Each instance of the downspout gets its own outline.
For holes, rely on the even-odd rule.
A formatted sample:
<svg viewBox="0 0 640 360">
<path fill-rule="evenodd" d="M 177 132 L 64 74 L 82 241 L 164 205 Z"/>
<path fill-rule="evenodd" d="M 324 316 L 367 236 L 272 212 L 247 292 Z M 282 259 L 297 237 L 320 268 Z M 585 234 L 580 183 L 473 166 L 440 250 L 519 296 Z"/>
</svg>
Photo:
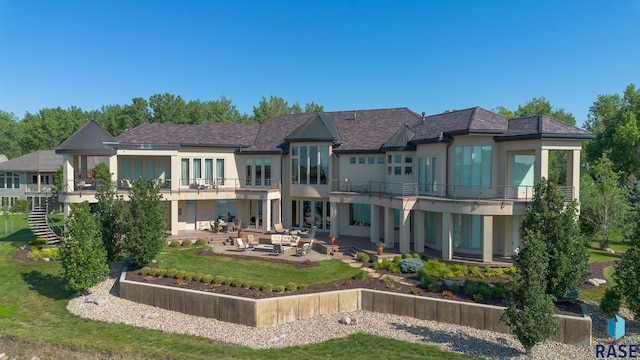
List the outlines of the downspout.
<svg viewBox="0 0 640 360">
<path fill-rule="evenodd" d="M 449 154 L 451 143 L 450 139 L 449 141 L 448 139 L 446 149 L 445 166 L 446 164 L 445 171 L 445 181 L 446 197 L 449 197 Z"/>
</svg>

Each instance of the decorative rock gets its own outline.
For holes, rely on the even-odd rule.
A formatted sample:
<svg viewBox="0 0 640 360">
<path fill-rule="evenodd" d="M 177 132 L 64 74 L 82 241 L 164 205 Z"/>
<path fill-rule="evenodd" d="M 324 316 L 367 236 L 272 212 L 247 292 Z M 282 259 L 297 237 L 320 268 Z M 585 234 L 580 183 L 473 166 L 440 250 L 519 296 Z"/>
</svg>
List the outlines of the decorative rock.
<svg viewBox="0 0 640 360">
<path fill-rule="evenodd" d="M 594 282 L 595 281 L 601 285 L 603 285 L 607 283 L 608 282 L 604 279 L 598 278 L 593 278 Z"/>
<path fill-rule="evenodd" d="M 40 360 L 40 358 L 36 356 L 34 356 L 30 359 L 33 360 Z"/>
<path fill-rule="evenodd" d="M 154 264 L 158 262 L 154 259 L 155 260 L 153 260 L 150 262 Z"/>
<path fill-rule="evenodd" d="M 51 261 L 50 260 L 50 258 L 45 257 L 41 259 L 44 261 L 47 262 Z"/>
<path fill-rule="evenodd" d="M 611 248 L 607 247 L 609 248 L 605 248 L 604 251 L 611 254 L 615 254 L 615 250 Z"/>
<path fill-rule="evenodd" d="M 87 297 L 86 299 L 85 297 L 84 303 L 95 303 L 96 301 L 95 299 Z"/>
<path fill-rule="evenodd" d="M 589 279 L 585 282 L 593 286 L 598 287 L 601 285 L 596 281 L 594 280 L 596 279 Z"/>
<path fill-rule="evenodd" d="M 344 318 L 343 316 L 339 322 L 342 324 L 348 325 L 351 324 L 351 320 L 352 321 L 350 317 L 346 316 L 344 316 Z"/>
<path fill-rule="evenodd" d="M 351 321 L 351 325 L 356 325 L 358 322 L 357 318 L 352 318 Z"/>
<path fill-rule="evenodd" d="M 99 299 L 95 301 L 95 303 L 96 305 L 101 307 L 106 305 L 107 303 L 108 302 L 104 299 Z"/>
<path fill-rule="evenodd" d="M 144 314 L 141 316 L 144 320 L 145 319 L 149 318 L 148 314 Z"/>
<path fill-rule="evenodd" d="M 0 353 L 0 359 L 4 359 L 6 356 L 6 354 L 4 353 Z"/>
<path fill-rule="evenodd" d="M 453 280 L 447 279 L 443 281 L 443 283 L 445 286 L 449 288 L 455 284 L 455 281 Z"/>
</svg>

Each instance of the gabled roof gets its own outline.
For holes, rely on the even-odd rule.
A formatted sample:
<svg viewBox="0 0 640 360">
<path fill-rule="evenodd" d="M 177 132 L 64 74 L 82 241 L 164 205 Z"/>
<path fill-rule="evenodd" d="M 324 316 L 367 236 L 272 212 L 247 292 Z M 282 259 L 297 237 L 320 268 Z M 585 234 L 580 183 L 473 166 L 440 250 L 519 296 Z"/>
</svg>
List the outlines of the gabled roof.
<svg viewBox="0 0 640 360">
<path fill-rule="evenodd" d="M 402 125 L 402 127 L 386 142 L 382 145 L 381 150 L 386 151 L 391 151 L 414 150 L 416 146 L 411 144 L 408 142 L 414 137 L 415 133 L 406 125 Z"/>
<path fill-rule="evenodd" d="M 52 150 L 40 150 L 35 152 L 34 152 L 0 163 L 0 171 L 33 172 L 55 172 L 59 166 L 63 164 L 63 156 L 57 154 Z"/>
<path fill-rule="evenodd" d="M 115 146 L 117 142 L 115 138 L 100 126 L 96 120 L 91 119 L 72 135 L 56 148 L 55 154 L 78 154 L 83 155 L 110 156 L 116 154 Z"/>
<path fill-rule="evenodd" d="M 285 141 L 293 142 L 294 141 L 336 141 L 340 139 L 340 136 L 332 116 L 325 113 L 318 113 L 301 125 L 286 137 L 285 136 Z"/>
<path fill-rule="evenodd" d="M 143 124 L 117 137 L 117 141 L 123 146 L 130 144 L 166 145 L 185 146 L 204 146 L 237 148 L 242 147 L 247 147 L 253 144 L 259 126 L 255 124 L 219 123 L 204 123 L 199 125 L 155 124 Z"/>
<path fill-rule="evenodd" d="M 495 141 L 501 141 L 550 138 L 564 139 L 588 140 L 593 138 L 593 134 L 587 131 L 545 115 L 538 115 L 508 120 L 508 129 L 501 134 L 495 137 Z"/>
<path fill-rule="evenodd" d="M 472 108 L 428 116 L 412 125 L 411 128 L 416 134 L 412 142 L 417 143 L 432 142 L 443 137 L 448 137 L 457 135 L 480 134 L 499 134 L 507 130 L 508 126 L 508 119 L 479 107 Z"/>
</svg>

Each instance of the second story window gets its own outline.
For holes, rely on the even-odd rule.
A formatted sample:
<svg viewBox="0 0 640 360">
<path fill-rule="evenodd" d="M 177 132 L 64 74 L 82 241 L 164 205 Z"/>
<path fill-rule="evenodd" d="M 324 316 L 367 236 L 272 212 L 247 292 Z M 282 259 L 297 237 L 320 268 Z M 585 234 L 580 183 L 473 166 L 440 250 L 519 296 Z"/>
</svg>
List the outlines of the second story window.
<svg viewBox="0 0 640 360">
<path fill-rule="evenodd" d="M 492 184 L 492 146 L 456 146 L 454 150 L 454 176 L 455 186 L 459 187 L 472 189 L 491 188 Z"/>
<path fill-rule="evenodd" d="M 255 159 L 246 159 L 246 175 L 245 184 L 249 186 L 271 186 L 271 169 L 272 159 L 257 158 Z"/>
<path fill-rule="evenodd" d="M 291 183 L 294 184 L 324 185 L 328 183 L 329 169 L 329 146 L 308 146 L 291 146 Z M 355 156 L 353 160 L 355 163 Z M 350 162 L 352 161 L 350 157 Z"/>
</svg>

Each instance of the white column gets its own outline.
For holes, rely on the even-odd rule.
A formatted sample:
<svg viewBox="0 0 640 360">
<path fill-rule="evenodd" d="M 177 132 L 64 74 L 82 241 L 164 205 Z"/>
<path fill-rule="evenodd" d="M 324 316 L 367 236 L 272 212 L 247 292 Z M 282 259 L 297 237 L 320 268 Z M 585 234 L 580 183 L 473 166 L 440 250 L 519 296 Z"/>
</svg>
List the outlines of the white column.
<svg viewBox="0 0 640 360">
<path fill-rule="evenodd" d="M 410 241 L 410 228 L 411 210 L 404 210 L 404 209 L 400 211 L 400 223 L 399 225 L 400 229 L 399 249 L 400 253 L 405 254 L 411 252 Z"/>
<path fill-rule="evenodd" d="M 451 213 L 442 213 L 442 238 L 441 242 L 442 246 L 442 259 L 448 260 L 452 259 L 452 229 L 453 221 Z"/>
<path fill-rule="evenodd" d="M 75 177 L 74 170 L 72 162 L 72 156 L 68 155 L 64 155 L 63 172 L 63 184 L 66 184 L 66 188 L 61 190 L 63 194 L 69 191 L 75 191 L 74 182 Z"/>
<path fill-rule="evenodd" d="M 330 228 L 331 226 L 330 232 L 336 236 L 336 237 L 340 235 L 339 228 L 338 208 L 338 204 L 331 202 L 330 205 L 329 213 L 330 219 Z"/>
<path fill-rule="evenodd" d="M 385 248 L 393 247 L 394 243 L 395 232 L 394 227 L 394 209 L 390 207 L 384 207 L 384 238 Z"/>
<path fill-rule="evenodd" d="M 371 219 L 370 230 L 370 243 L 377 243 L 380 238 L 380 207 L 375 205 L 371 205 L 370 215 Z"/>
<path fill-rule="evenodd" d="M 540 180 L 543 178 L 548 179 L 548 162 L 549 150 L 539 148 L 541 149 L 536 149 L 535 156 L 535 163 L 534 176 L 536 180 Z"/>
<path fill-rule="evenodd" d="M 170 201 L 171 211 L 170 210 L 171 222 L 171 235 L 177 235 L 178 233 L 178 201 Z"/>
<path fill-rule="evenodd" d="M 567 173 L 566 184 L 569 186 L 573 186 L 573 197 L 577 200 L 579 206 L 580 182 L 580 150 L 567 151 Z"/>
<path fill-rule="evenodd" d="M 174 156 L 171 156 L 170 172 L 171 182 L 171 189 L 172 191 L 176 191 L 179 189 L 181 180 L 180 181 L 181 173 L 181 165 L 179 157 L 176 155 L 172 155 Z"/>
<path fill-rule="evenodd" d="M 263 200 L 262 205 L 262 218 L 263 216 L 262 224 L 263 232 L 267 233 L 270 232 L 271 228 L 271 200 Z"/>
<path fill-rule="evenodd" d="M 273 199 L 275 200 L 270 200 L 268 201 L 273 201 L 272 205 L 273 209 L 273 222 L 276 223 L 282 223 L 282 217 L 281 212 L 280 199 Z"/>
<path fill-rule="evenodd" d="M 117 157 L 116 155 L 109 157 L 109 162 L 108 164 L 111 175 L 112 182 L 117 185 L 118 175 Z"/>
<path fill-rule="evenodd" d="M 484 215 L 482 218 L 482 261 L 486 263 L 492 262 L 493 258 L 493 216 L 488 215 Z"/>
<path fill-rule="evenodd" d="M 423 253 L 425 249 L 425 240 L 426 236 L 425 227 L 425 212 L 420 210 L 416 210 L 412 213 L 414 213 L 414 222 L 413 226 L 414 230 L 414 252 Z"/>
</svg>

